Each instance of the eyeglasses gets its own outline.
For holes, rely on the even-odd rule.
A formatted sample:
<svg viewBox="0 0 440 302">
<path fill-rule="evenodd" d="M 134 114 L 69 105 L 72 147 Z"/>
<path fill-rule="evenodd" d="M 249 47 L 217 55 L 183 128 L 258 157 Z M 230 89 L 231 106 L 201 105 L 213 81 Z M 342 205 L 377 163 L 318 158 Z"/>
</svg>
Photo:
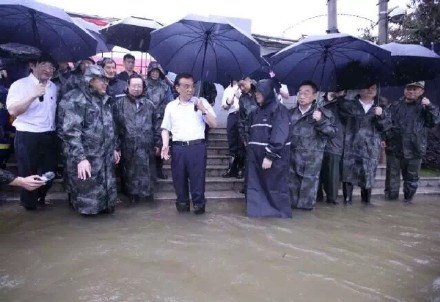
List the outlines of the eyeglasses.
<svg viewBox="0 0 440 302">
<path fill-rule="evenodd" d="M 40 68 L 52 71 L 52 72 L 56 70 L 56 69 L 53 65 L 52 63 L 48 62 L 41 62 L 43 63 L 39 63 L 38 65 Z"/>
<path fill-rule="evenodd" d="M 183 88 L 184 89 L 188 90 L 191 89 L 195 89 L 196 87 L 193 83 L 192 85 L 190 84 L 179 84 L 178 86 Z"/>
</svg>

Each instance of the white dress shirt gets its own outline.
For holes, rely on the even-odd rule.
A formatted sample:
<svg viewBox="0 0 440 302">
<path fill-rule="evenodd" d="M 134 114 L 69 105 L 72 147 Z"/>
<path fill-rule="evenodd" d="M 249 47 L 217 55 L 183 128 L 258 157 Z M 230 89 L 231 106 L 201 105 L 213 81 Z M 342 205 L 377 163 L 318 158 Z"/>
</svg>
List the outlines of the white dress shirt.
<svg viewBox="0 0 440 302">
<path fill-rule="evenodd" d="M 34 99 L 26 111 L 17 116 L 13 124 L 17 131 L 31 132 L 38 133 L 51 131 L 55 131 L 55 118 L 57 102 L 57 90 L 56 85 L 49 80 L 46 85 L 46 90 L 44 95 L 44 99 L 41 103 L 38 98 Z M 23 78 L 16 81 L 12 84 L 9 90 L 6 103 L 7 108 L 14 103 L 30 97 L 34 91 L 34 88 L 39 84 L 39 80 L 31 73 L 28 77 Z"/>
<path fill-rule="evenodd" d="M 365 113 L 367 113 L 371 108 L 374 104 L 374 101 L 373 101 L 370 103 L 363 102 L 360 98 L 359 101 L 363 108 Z"/>
<path fill-rule="evenodd" d="M 187 102 L 181 102 L 178 98 L 171 102 L 166 106 L 161 128 L 169 131 L 172 133 L 173 141 L 187 141 L 201 139 L 205 139 L 205 128 L 206 116 L 199 110 L 195 111 L 194 108 L 197 97 L 193 97 Z M 215 117 L 217 117 L 211 105 L 203 98 L 199 98 L 208 112 Z"/>
<path fill-rule="evenodd" d="M 299 105 L 298 108 L 302 115 L 303 115 L 309 111 L 312 105 L 311 104 L 304 110 L 303 111 Z"/>
<path fill-rule="evenodd" d="M 232 86 L 228 86 L 224 91 L 222 99 L 222 106 L 228 106 L 226 102 L 228 99 L 228 103 L 232 103 L 231 104 L 228 110 L 228 114 L 236 112 L 239 110 L 239 99 L 236 95 L 237 90 L 239 90 L 237 83 L 236 85 Z M 239 96 L 241 94 L 240 90 L 239 92 Z"/>
</svg>

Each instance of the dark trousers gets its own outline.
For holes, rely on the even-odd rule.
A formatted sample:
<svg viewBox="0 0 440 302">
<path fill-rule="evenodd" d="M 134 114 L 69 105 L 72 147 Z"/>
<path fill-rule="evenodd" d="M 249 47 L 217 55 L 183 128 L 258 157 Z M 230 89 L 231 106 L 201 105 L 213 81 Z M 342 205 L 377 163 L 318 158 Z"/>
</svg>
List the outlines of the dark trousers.
<svg viewBox="0 0 440 302">
<path fill-rule="evenodd" d="M 177 203 L 181 205 L 185 204 L 189 205 L 189 191 L 191 194 L 191 198 L 193 205 L 199 207 L 204 206 L 206 202 L 205 195 L 205 179 L 207 160 L 207 148 L 205 143 L 198 144 L 185 146 L 172 145 L 171 156 L 171 164 L 173 183 L 177 197 Z"/>
<path fill-rule="evenodd" d="M 227 136 L 229 152 L 229 155 L 234 157 L 244 155 L 244 148 L 239 135 L 238 122 L 238 113 L 230 113 L 227 118 Z"/>
<path fill-rule="evenodd" d="M 57 167 L 59 147 L 55 132 L 34 133 L 17 131 L 15 137 L 15 151 L 17 160 L 19 176 L 24 177 L 36 174 L 41 175 L 46 172 L 50 171 L 55 172 Z M 21 191 L 21 205 L 28 207 L 36 207 L 38 198 L 45 198 L 47 193 L 53 182 L 49 182 L 37 190 L 30 192 L 23 189 Z"/>
<path fill-rule="evenodd" d="M 337 199 L 340 182 L 341 168 L 341 155 L 333 154 L 328 152 L 324 152 L 324 153 L 320 175 L 320 182 L 318 188 L 318 194 L 317 199 L 323 199 L 323 190 L 325 191 L 327 202 L 335 202 Z"/>
<path fill-rule="evenodd" d="M 385 194 L 387 199 L 397 199 L 399 194 L 400 184 L 400 173 L 402 174 L 403 184 L 404 198 L 410 200 L 412 199 L 416 192 L 418 187 L 419 175 L 421 164 L 422 159 L 403 159 L 387 154 L 386 174 L 385 187 Z"/>
</svg>

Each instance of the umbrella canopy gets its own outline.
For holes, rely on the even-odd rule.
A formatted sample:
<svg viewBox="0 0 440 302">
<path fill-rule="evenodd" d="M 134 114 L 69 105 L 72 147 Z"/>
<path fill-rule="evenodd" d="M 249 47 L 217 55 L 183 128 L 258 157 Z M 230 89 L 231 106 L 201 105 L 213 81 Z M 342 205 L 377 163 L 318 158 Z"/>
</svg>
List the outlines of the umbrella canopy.
<svg viewBox="0 0 440 302">
<path fill-rule="evenodd" d="M 271 74 L 270 63 L 269 65 L 268 61 L 263 57 L 260 58 L 260 64 L 261 62 L 260 68 L 256 70 L 249 75 L 250 78 L 255 80 L 258 81 L 264 79 L 269 79 L 272 77 Z"/>
<path fill-rule="evenodd" d="M 25 61 L 37 59 L 41 56 L 41 52 L 38 48 L 31 46 L 23 44 L 17 43 L 6 43 L 4 44 L 0 44 L 0 57 L 7 58 L 12 58 Z"/>
<path fill-rule="evenodd" d="M 36 47 L 52 56 L 56 61 L 73 61 L 85 58 L 95 54 L 97 42 L 94 38 L 80 27 L 76 25 L 68 15 L 61 9 L 31 0 L 1 0 L 0 5 L 0 43 L 8 43 L 13 42 L 25 44 Z"/>
<path fill-rule="evenodd" d="M 385 50 L 370 42 L 345 34 L 336 33 L 317 36 L 310 36 L 285 48 L 270 58 L 271 65 L 276 76 L 281 82 L 293 87 L 298 87 L 302 81 L 311 80 L 315 82 L 321 91 L 333 91 L 338 87 L 346 86 L 342 79 L 338 79 L 337 75 L 337 71 L 346 67 L 350 64 L 354 63 L 360 67 L 362 71 L 367 70 L 371 76 L 368 80 L 369 83 L 349 83 L 358 85 L 369 84 L 372 82 L 380 82 L 382 77 L 390 72 L 391 60 L 390 52 Z"/>
<path fill-rule="evenodd" d="M 440 74 L 440 57 L 434 52 L 421 45 L 409 44 L 390 43 L 379 46 L 382 48 L 391 52 L 392 70 L 392 76 L 389 80 L 389 85 L 402 85 L 417 81 L 434 79 L 438 75 Z"/>
<path fill-rule="evenodd" d="M 75 23 L 76 24 L 86 30 L 89 34 L 93 36 L 97 42 L 97 44 L 96 53 L 107 52 L 109 52 L 113 46 L 106 43 L 104 36 L 100 33 L 100 28 L 96 25 L 90 22 L 88 22 L 81 18 L 77 17 L 73 18 L 72 18 Z"/>
<path fill-rule="evenodd" d="M 148 52 L 150 43 L 150 33 L 154 30 L 161 28 L 163 25 L 155 20 L 136 17 L 130 17 L 114 22 L 103 28 L 100 31 L 104 36 L 107 42 L 133 51 L 137 51 Z"/>
<path fill-rule="evenodd" d="M 179 73 L 187 72 L 192 74 L 196 80 L 209 81 L 225 85 L 233 79 L 240 79 L 245 76 L 260 68 L 261 64 L 259 44 L 251 36 L 244 33 L 223 18 L 211 16 L 207 17 L 190 15 L 181 20 L 157 30 L 151 33 L 151 40 L 149 53 L 162 65 L 164 69 Z"/>
</svg>

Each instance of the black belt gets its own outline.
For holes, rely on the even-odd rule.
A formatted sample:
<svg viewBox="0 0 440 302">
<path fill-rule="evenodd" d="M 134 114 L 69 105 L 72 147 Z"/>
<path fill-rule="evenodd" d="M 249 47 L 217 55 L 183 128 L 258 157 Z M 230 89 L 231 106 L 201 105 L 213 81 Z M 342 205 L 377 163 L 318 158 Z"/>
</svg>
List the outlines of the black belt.
<svg viewBox="0 0 440 302">
<path fill-rule="evenodd" d="M 200 144 L 205 143 L 205 139 L 196 139 L 198 140 L 182 141 L 173 141 L 172 143 L 173 145 L 184 146 Z"/>
</svg>

